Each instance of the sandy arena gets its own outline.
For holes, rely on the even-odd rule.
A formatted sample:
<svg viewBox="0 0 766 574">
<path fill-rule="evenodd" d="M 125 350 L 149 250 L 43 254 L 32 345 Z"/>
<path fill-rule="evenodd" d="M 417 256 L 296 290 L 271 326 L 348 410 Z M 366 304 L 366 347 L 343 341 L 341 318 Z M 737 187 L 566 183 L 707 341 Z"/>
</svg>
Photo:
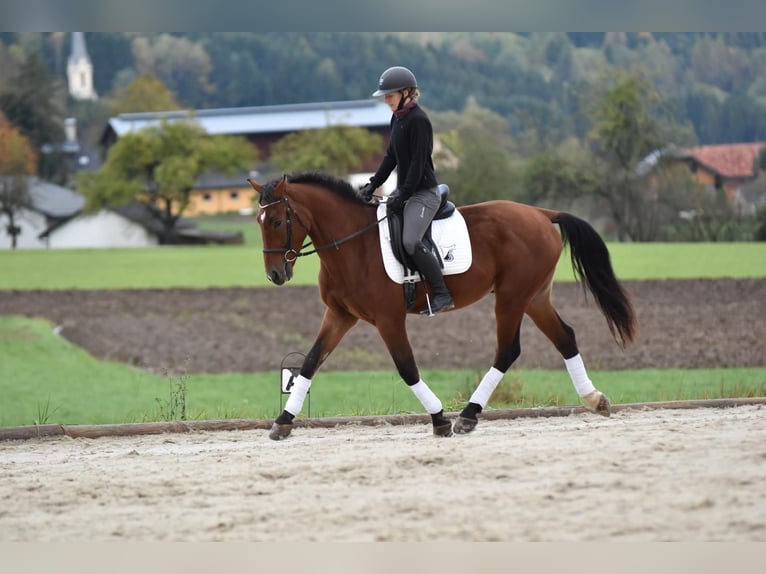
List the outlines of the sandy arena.
<svg viewBox="0 0 766 574">
<path fill-rule="evenodd" d="M 766 541 L 766 411 L 759 405 L 726 409 L 660 410 L 623 410 L 606 419 L 592 414 L 482 422 L 474 434 L 444 439 L 432 438 L 429 425 L 373 427 L 349 426 L 327 429 L 298 428 L 287 441 L 272 442 L 262 430 L 83 439 L 60 438 L 0 443 L 0 541 L 672 541 Z"/>
</svg>

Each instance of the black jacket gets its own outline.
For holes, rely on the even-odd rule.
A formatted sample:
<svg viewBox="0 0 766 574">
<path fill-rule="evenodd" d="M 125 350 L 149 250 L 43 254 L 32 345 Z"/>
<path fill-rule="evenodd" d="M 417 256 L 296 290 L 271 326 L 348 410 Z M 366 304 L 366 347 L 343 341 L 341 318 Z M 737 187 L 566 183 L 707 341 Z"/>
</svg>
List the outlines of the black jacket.
<svg viewBox="0 0 766 574">
<path fill-rule="evenodd" d="M 397 167 L 397 187 L 406 201 L 415 191 L 432 188 L 438 184 L 435 174 L 432 157 L 433 145 L 433 129 L 429 118 L 419 105 L 415 105 L 402 114 L 393 114 L 391 121 L 391 138 L 385 156 L 372 179 L 373 188 L 377 188 L 384 183 L 395 167 Z"/>
</svg>

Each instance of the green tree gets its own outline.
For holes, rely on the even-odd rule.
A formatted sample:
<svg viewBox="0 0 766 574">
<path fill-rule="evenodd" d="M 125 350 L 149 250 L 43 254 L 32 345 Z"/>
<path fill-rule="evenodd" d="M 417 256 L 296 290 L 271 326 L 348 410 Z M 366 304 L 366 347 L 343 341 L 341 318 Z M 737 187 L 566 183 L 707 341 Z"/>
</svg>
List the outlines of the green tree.
<svg viewBox="0 0 766 574">
<path fill-rule="evenodd" d="M 176 243 L 175 224 L 186 208 L 198 175 L 212 171 L 231 173 L 252 168 L 256 157 L 255 148 L 243 139 L 229 136 L 210 136 L 190 117 L 189 121 L 169 122 L 124 135 L 110 148 L 105 162 L 100 171 L 80 174 L 77 179 L 79 188 L 86 198 L 86 210 L 96 210 L 106 206 L 124 205 L 138 199 L 144 199 L 153 207 L 152 213 L 162 225 L 164 231 L 161 243 Z"/>
<path fill-rule="evenodd" d="M 0 94 L 0 109 L 4 112 L 11 124 L 15 125 L 30 141 L 33 147 L 41 153 L 38 169 L 38 173 L 41 177 L 62 183 L 67 179 L 66 166 L 60 146 L 64 139 L 62 103 L 64 99 L 61 84 L 52 76 L 37 52 L 30 54 L 20 66 L 7 91 Z"/>
<path fill-rule="evenodd" d="M 20 229 L 16 224 L 16 216 L 20 210 L 31 207 L 28 185 L 28 176 L 35 173 L 37 166 L 37 155 L 27 138 L 22 135 L 19 130 L 11 126 L 4 114 L 0 111 L 0 214 L 5 215 L 8 221 L 5 231 L 11 238 L 11 246 L 14 250 L 17 246 L 17 239 Z"/>
<path fill-rule="evenodd" d="M 150 73 L 146 73 L 133 80 L 128 86 L 116 89 L 108 99 L 107 104 L 113 114 L 137 112 L 156 112 L 176 110 L 181 108 L 174 95 L 157 77 Z"/>
<path fill-rule="evenodd" d="M 648 81 L 641 76 L 621 74 L 612 80 L 608 80 L 598 87 L 603 90 L 595 99 L 589 113 L 592 124 L 589 139 L 593 160 L 593 172 L 598 183 L 590 191 L 605 203 L 615 223 L 619 241 L 633 240 L 646 241 L 652 238 L 646 215 L 645 185 L 636 172 L 637 165 L 653 151 L 664 148 L 675 139 L 690 137 L 665 113 L 661 98 Z"/>
<path fill-rule="evenodd" d="M 6 46 L 0 39 L 0 93 L 7 91 L 12 84 L 12 80 L 17 73 L 21 62 L 25 59 L 21 51 L 18 46 Z"/>
<path fill-rule="evenodd" d="M 525 193 L 524 201 L 534 204 L 540 203 L 548 199 L 572 202 L 578 198 L 595 194 L 594 189 L 598 184 L 592 171 L 588 166 L 588 161 L 568 156 L 560 150 L 544 150 L 531 156 L 527 159 L 521 172 L 521 182 Z"/>
<path fill-rule="evenodd" d="M 455 159 L 441 161 L 439 155 L 435 153 L 435 162 L 442 167 L 437 172 L 438 180 L 451 186 L 451 196 L 455 202 L 463 205 L 495 199 L 509 199 L 513 197 L 511 160 L 513 146 L 507 122 L 497 114 L 480 106 L 472 96 L 468 100 L 462 113 L 432 114 L 437 133 L 437 137 L 447 150 L 441 153 Z"/>
<path fill-rule="evenodd" d="M 324 128 L 294 132 L 280 139 L 272 146 L 270 160 L 276 167 L 283 171 L 324 171 L 343 178 L 352 171 L 361 169 L 362 165 L 383 151 L 383 138 L 363 128 L 341 125 L 336 125 Z"/>
<path fill-rule="evenodd" d="M 205 105 L 208 98 L 216 89 L 210 82 L 210 76 L 213 66 L 210 58 L 204 46 L 189 39 L 168 34 L 162 34 L 151 39 L 143 36 L 134 39 L 132 46 L 136 70 L 141 74 L 151 73 L 158 78 L 172 91 L 177 94 L 183 94 L 183 100 L 193 106 L 198 107 Z"/>
</svg>

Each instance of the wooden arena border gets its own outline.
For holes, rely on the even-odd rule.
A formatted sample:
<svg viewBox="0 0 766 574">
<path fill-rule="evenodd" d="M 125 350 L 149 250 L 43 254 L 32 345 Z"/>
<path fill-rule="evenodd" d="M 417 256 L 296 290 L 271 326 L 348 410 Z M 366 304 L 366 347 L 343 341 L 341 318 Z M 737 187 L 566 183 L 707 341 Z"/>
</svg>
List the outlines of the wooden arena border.
<svg viewBox="0 0 766 574">
<path fill-rule="evenodd" d="M 67 436 L 73 438 L 97 438 L 101 437 L 147 435 L 170 433 L 182 433 L 198 431 L 267 430 L 272 427 L 273 419 L 226 419 L 201 421 L 133 423 L 104 425 L 73 425 L 51 424 L 10 427 L 0 427 L 0 441 L 33 439 L 38 438 Z M 430 424 L 430 415 L 422 414 L 392 415 L 295 419 L 295 428 L 331 428 L 342 425 L 361 425 L 366 426 Z M 766 404 L 766 397 L 738 398 L 632 403 L 612 405 L 612 412 L 631 410 L 721 408 Z M 588 412 L 587 408 L 580 406 L 550 407 L 487 410 L 481 414 L 481 420 L 499 420 L 523 418 L 568 416 Z M 454 417 L 458 413 L 447 413 Z"/>
</svg>

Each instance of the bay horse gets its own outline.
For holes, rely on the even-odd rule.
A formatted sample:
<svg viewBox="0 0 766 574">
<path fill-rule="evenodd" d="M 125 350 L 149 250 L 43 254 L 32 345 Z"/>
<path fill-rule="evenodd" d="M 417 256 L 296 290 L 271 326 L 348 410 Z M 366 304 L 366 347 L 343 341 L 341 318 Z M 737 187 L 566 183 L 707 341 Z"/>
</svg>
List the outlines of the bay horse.
<svg viewBox="0 0 766 574">
<path fill-rule="evenodd" d="M 505 200 L 490 201 L 459 207 L 470 236 L 472 261 L 467 271 L 444 277 L 458 310 L 495 293 L 496 349 L 493 363 L 454 422 L 444 415 L 441 401 L 421 378 L 406 329 L 406 313 L 418 314 L 427 307 L 425 288 L 419 290 L 414 304 L 408 309 L 401 285 L 388 278 L 383 264 L 376 212 L 346 181 L 321 173 L 295 173 L 263 185 L 247 179 L 258 195 L 259 209 L 257 217 L 262 236 L 265 271 L 272 284 L 282 285 L 291 279 L 297 258 L 314 253 L 320 258 L 319 291 L 326 308 L 316 339 L 306 357 L 282 413 L 275 420 L 269 436 L 276 441 L 290 436 L 294 419 L 300 412 L 315 373 L 345 335 L 361 319 L 376 327 L 399 373 L 432 418 L 433 435 L 446 436 L 473 431 L 490 396 L 520 353 L 520 325 L 526 313 L 562 356 L 574 387 L 590 411 L 609 417 L 610 401 L 592 385 L 579 352 L 574 330 L 561 319 L 551 301 L 554 271 L 567 242 L 576 279 L 590 290 L 616 342 L 624 347 L 636 337 L 636 320 L 629 297 L 615 276 L 606 244 L 588 222 L 568 213 Z"/>
</svg>

